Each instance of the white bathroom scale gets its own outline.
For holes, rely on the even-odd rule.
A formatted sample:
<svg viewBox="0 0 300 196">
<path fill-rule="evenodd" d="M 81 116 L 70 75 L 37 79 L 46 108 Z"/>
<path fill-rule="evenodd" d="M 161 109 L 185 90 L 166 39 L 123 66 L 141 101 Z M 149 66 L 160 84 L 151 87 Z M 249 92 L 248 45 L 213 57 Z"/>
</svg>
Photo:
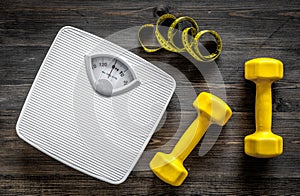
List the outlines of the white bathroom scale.
<svg viewBox="0 0 300 196">
<path fill-rule="evenodd" d="M 39 70 L 25 102 L 16 126 L 17 134 L 22 139 L 39 150 L 59 161 L 77 170 L 101 180 L 114 184 L 122 183 L 128 176 L 140 157 L 161 119 L 174 92 L 176 84 L 172 77 L 154 65 L 129 51 L 102 38 L 76 28 L 67 26 L 60 30 L 51 46 Z"/>
</svg>

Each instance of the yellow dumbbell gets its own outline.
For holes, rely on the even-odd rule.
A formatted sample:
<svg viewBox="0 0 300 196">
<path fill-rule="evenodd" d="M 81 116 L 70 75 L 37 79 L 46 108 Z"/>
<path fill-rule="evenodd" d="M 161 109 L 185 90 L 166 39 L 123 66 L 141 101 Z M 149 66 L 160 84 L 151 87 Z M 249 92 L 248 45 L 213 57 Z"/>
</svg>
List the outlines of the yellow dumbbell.
<svg viewBox="0 0 300 196">
<path fill-rule="evenodd" d="M 255 111 L 256 131 L 252 134 L 245 137 L 245 142 L 244 149 L 246 154 L 254 157 L 261 158 L 268 158 L 277 156 L 282 154 L 283 148 L 283 141 L 281 137 L 272 133 L 271 129 L 272 123 L 272 101 L 271 86 L 273 82 L 282 78 L 283 78 L 283 64 L 281 61 L 271 58 L 258 58 L 245 62 L 245 78 L 252 81 L 256 83 L 256 92 Z"/>
<path fill-rule="evenodd" d="M 188 174 L 187 170 L 183 167 L 183 162 L 187 157 L 200 140 L 210 125 L 211 124 L 217 124 L 221 126 L 225 125 L 231 116 L 232 112 L 229 106 L 223 101 L 219 98 L 209 93 L 203 92 L 196 99 L 193 104 L 193 105 L 198 112 L 198 116 L 189 127 L 185 132 L 176 145 L 170 154 L 159 152 L 154 156 L 150 163 L 150 167 L 154 173 L 158 177 L 165 182 L 174 186 L 180 186 L 186 178 Z"/>
</svg>

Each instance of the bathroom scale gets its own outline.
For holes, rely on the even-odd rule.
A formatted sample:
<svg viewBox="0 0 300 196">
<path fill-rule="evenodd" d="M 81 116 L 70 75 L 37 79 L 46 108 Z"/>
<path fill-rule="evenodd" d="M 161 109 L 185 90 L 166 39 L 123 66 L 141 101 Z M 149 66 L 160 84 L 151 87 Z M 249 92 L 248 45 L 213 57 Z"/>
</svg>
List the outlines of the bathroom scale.
<svg viewBox="0 0 300 196">
<path fill-rule="evenodd" d="M 42 152 L 67 165 L 83 173 L 112 184 L 119 184 L 126 180 L 145 148 L 159 123 L 174 92 L 176 84 L 173 78 L 168 74 L 149 62 L 129 51 L 100 37 L 73 27 L 66 26 L 59 31 L 48 52 L 39 70 L 27 97 L 18 120 L 16 128 L 19 137 Z"/>
</svg>

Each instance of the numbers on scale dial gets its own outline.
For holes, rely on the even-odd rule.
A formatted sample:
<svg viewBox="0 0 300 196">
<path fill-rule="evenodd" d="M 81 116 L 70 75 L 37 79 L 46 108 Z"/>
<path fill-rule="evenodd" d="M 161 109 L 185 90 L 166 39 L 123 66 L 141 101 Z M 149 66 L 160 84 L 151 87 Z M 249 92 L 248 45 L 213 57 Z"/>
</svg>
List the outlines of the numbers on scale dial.
<svg viewBox="0 0 300 196">
<path fill-rule="evenodd" d="M 113 59 L 106 57 L 99 57 L 97 58 L 93 58 L 92 61 L 92 68 L 93 70 L 97 80 L 102 79 L 107 79 L 112 83 L 115 88 L 118 87 L 127 85 L 128 83 L 134 79 L 131 73 L 132 72 L 126 72 L 128 71 L 128 67 L 123 63 L 117 59 Z"/>
<path fill-rule="evenodd" d="M 120 94 L 130 90 L 139 85 L 141 83 L 137 79 L 133 71 L 126 62 L 117 57 L 110 55 L 94 55 L 90 56 L 86 55 L 86 63 L 88 74 L 90 81 L 94 88 L 97 92 L 106 96 L 110 96 Z"/>
</svg>

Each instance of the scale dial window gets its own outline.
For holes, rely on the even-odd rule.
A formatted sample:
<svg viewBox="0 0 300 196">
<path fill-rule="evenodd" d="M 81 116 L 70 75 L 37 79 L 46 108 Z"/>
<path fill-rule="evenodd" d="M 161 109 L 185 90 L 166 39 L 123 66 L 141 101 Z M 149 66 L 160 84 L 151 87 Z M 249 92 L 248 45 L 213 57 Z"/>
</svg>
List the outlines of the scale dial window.
<svg viewBox="0 0 300 196">
<path fill-rule="evenodd" d="M 97 54 L 93 55 L 86 55 L 85 58 L 87 73 L 91 84 L 96 91 L 101 94 L 105 96 L 111 96 L 121 94 L 133 89 L 140 84 L 135 75 L 131 67 L 124 60 L 119 57 L 113 55 L 103 54 Z"/>
</svg>

